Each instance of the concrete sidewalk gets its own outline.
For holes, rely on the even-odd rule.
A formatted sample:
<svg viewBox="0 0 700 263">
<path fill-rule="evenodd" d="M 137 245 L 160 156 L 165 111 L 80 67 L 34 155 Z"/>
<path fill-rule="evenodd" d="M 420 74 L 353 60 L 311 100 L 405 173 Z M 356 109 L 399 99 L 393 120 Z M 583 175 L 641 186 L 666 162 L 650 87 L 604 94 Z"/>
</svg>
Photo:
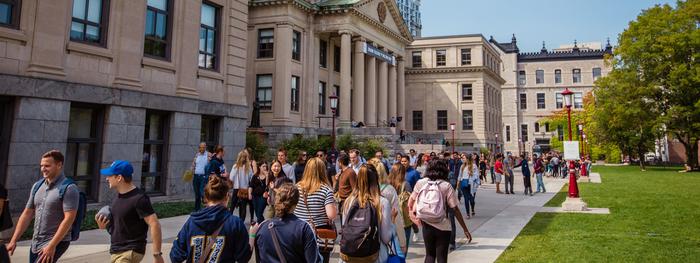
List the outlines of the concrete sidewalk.
<svg viewBox="0 0 700 263">
<path fill-rule="evenodd" d="M 559 179 L 545 179 L 548 193 L 529 196 L 523 194 L 523 184 L 522 177 L 518 169 L 515 180 L 515 195 L 495 194 L 495 184 L 486 183 L 481 186 L 476 195 L 476 216 L 466 221 L 474 239 L 471 244 L 464 244 L 464 234 L 458 230 L 458 248 L 449 255 L 449 262 L 494 262 L 510 244 L 537 211 L 558 192 L 561 187 L 567 180 Z M 73 242 L 68 250 L 59 262 L 77 263 L 109 262 L 109 236 L 106 231 L 100 230 L 82 231 L 80 240 Z M 161 219 L 163 238 L 163 248 L 165 261 L 169 262 L 168 256 L 172 243 L 188 216 L 180 216 L 171 218 Z M 423 261 L 425 255 L 424 244 L 420 241 L 411 243 L 407 262 L 415 263 Z M 19 243 L 12 259 L 13 262 L 28 262 L 29 240 Z M 153 262 L 151 247 L 149 242 L 143 263 Z M 338 256 L 338 248 L 335 249 L 330 262 L 337 262 Z M 463 200 L 460 204 L 460 209 L 464 215 L 464 205 Z M 536 185 L 533 177 L 533 189 L 536 190 Z"/>
</svg>

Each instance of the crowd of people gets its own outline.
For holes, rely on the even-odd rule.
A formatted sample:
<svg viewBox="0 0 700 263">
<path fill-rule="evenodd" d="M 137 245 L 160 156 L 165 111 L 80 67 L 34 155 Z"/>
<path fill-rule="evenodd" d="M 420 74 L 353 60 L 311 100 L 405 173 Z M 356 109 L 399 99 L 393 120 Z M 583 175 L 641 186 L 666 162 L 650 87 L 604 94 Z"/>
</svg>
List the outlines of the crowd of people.
<svg viewBox="0 0 700 263">
<path fill-rule="evenodd" d="M 388 158 L 381 150 L 366 158 L 356 149 L 329 153 L 321 149 L 311 157 L 305 151 L 299 152 L 294 164 L 288 163 L 288 152 L 281 148 L 272 162 L 254 160 L 246 149 L 239 152 L 229 170 L 224 161 L 225 150 L 218 145 L 212 154 L 208 152 L 206 143 L 201 143 L 190 166 L 195 197 L 194 211 L 180 230 L 169 254 L 171 262 L 248 262 L 253 256 L 257 262 L 329 262 L 332 253 L 338 246 L 340 262 L 403 262 L 411 243 L 422 238 L 425 249 L 425 262 L 446 262 L 449 252 L 456 248 L 456 234 L 460 227 L 470 243 L 472 238 L 465 221 L 476 215 L 476 197 L 481 185 L 489 182 L 496 185 L 496 192 L 503 194 L 500 185 L 504 182 L 505 194 L 514 194 L 514 169 L 522 168 L 524 194 L 532 195 L 530 163 L 535 173 L 537 193 L 545 191 L 543 176 L 565 177 L 568 168 L 557 153 L 516 157 L 510 154 L 442 153 L 418 153 L 412 148 L 408 154 L 398 153 Z M 30 252 L 30 262 L 56 262 L 69 247 L 71 241 L 79 239 L 79 228 L 84 216 L 84 197 L 75 183 L 63 173 L 64 154 L 53 149 L 41 157 L 42 179 L 34 184 L 25 208 L 5 249 L 0 249 L 0 260 L 7 263 L 21 236 L 34 220 L 34 229 Z M 161 227 L 148 195 L 132 182 L 133 168 L 129 161 L 117 160 L 100 172 L 116 195 L 110 206 L 103 207 L 94 217 L 98 227 L 109 232 L 111 262 L 140 262 L 145 256 L 148 232 L 151 237 L 154 262 L 163 262 Z M 574 167 L 583 176 L 590 170 L 590 161 L 584 158 Z M 5 201 L 7 192 L 0 185 L 0 201 Z M 464 216 L 458 206 L 462 198 L 465 206 Z M 0 213 L 4 208 L 5 202 L 0 202 Z"/>
</svg>

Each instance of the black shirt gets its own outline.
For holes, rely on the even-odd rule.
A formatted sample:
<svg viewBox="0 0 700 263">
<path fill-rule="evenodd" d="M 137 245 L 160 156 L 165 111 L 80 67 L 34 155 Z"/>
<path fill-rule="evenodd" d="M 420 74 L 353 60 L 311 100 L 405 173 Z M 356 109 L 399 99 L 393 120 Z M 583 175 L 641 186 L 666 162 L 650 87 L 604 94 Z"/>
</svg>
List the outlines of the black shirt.
<svg viewBox="0 0 700 263">
<path fill-rule="evenodd" d="M 249 187 L 252 188 L 252 195 L 255 196 L 262 196 L 264 192 L 268 191 L 267 190 L 267 186 L 265 182 L 265 178 L 261 179 L 257 176 L 253 176 L 250 181 L 249 183 Z"/>
<path fill-rule="evenodd" d="M 142 219 L 155 213 L 149 198 L 141 189 L 136 188 L 126 193 L 120 195 L 113 201 L 111 206 L 112 222 L 111 242 L 110 253 L 118 253 L 131 250 L 141 254 L 145 253 L 148 224 Z"/>
</svg>

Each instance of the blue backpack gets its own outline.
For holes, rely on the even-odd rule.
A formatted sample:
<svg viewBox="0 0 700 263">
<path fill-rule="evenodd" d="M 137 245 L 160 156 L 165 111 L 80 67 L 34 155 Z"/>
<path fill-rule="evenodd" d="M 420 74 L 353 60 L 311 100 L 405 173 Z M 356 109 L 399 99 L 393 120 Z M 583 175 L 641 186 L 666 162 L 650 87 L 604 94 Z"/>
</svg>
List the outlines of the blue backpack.
<svg viewBox="0 0 700 263">
<path fill-rule="evenodd" d="M 71 241 L 75 241 L 79 239 L 81 226 L 85 218 L 86 210 L 87 199 L 85 193 L 79 190 L 79 200 L 77 212 L 76 217 L 72 225 L 70 234 L 71 238 Z M 59 189 L 59 198 L 63 201 L 64 196 L 68 186 L 72 184 L 75 185 L 75 182 L 69 178 L 65 178 L 62 183 Z M 41 185 L 45 182 L 45 178 L 42 178 L 35 184 L 32 190 L 32 197 L 34 197 L 38 190 Z"/>
</svg>

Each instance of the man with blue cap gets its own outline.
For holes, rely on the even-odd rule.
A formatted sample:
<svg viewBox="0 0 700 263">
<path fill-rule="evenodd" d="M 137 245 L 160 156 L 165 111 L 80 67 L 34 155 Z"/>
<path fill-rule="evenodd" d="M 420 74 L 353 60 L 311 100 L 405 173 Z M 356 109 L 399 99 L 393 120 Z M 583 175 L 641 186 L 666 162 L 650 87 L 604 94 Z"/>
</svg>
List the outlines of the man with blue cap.
<svg viewBox="0 0 700 263">
<path fill-rule="evenodd" d="M 100 170 L 101 174 L 106 177 L 110 189 L 116 190 L 118 194 L 117 198 L 113 200 L 110 211 L 111 215 L 106 215 L 102 212 L 96 214 L 95 219 L 100 229 L 107 229 L 111 236 L 110 254 L 112 263 L 138 263 L 144 258 L 147 233 L 150 227 L 151 236 L 153 240 L 152 247 L 155 263 L 164 263 L 161 250 L 162 238 L 160 224 L 151 204 L 149 197 L 132 183 L 133 167 L 128 161 L 116 160 L 107 168 Z"/>
</svg>

